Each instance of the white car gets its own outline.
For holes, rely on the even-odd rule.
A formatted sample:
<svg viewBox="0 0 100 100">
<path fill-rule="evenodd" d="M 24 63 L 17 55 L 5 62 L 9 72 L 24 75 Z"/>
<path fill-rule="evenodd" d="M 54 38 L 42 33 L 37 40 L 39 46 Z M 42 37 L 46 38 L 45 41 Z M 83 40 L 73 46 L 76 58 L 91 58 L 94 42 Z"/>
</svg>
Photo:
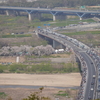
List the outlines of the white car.
<svg viewBox="0 0 100 100">
<path fill-rule="evenodd" d="M 91 88 L 91 91 L 93 91 L 93 88 Z"/>
</svg>

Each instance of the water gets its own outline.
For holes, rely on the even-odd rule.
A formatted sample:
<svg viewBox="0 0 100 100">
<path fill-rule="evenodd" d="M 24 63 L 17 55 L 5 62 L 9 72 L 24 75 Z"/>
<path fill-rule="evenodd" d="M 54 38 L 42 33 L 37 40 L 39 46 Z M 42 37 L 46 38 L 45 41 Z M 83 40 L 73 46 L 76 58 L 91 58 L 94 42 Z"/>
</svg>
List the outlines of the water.
<svg viewBox="0 0 100 100">
<path fill-rule="evenodd" d="M 33 89 L 34 88 L 35 89 L 43 87 L 49 88 L 53 88 L 64 89 L 69 89 L 67 88 L 74 89 L 79 89 L 79 87 L 62 87 L 50 86 L 37 86 L 25 85 L 0 85 L 0 88 L 29 88 Z"/>
</svg>

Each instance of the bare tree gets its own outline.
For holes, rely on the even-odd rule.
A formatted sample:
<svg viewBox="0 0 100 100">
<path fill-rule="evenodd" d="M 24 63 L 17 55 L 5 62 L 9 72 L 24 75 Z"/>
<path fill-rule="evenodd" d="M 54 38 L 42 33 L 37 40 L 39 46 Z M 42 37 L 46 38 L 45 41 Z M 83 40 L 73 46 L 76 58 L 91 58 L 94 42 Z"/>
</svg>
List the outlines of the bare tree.
<svg viewBox="0 0 100 100">
<path fill-rule="evenodd" d="M 42 45 L 40 46 L 35 47 L 33 52 L 35 53 L 33 54 L 40 56 L 45 55 L 49 55 L 55 52 L 54 51 L 54 50 L 52 46 L 50 45 L 48 45 L 45 47 Z"/>
<path fill-rule="evenodd" d="M 5 56 L 12 56 L 16 55 L 14 56 L 19 55 L 32 55 L 34 53 L 36 55 L 40 56 L 45 55 L 49 55 L 53 53 L 54 52 L 54 48 L 53 50 L 52 46 L 48 45 L 47 46 L 43 46 L 43 45 L 32 48 L 34 47 L 26 45 L 21 45 L 20 47 L 16 46 L 11 47 L 9 46 L 5 46 L 0 49 L 0 55 Z"/>
</svg>

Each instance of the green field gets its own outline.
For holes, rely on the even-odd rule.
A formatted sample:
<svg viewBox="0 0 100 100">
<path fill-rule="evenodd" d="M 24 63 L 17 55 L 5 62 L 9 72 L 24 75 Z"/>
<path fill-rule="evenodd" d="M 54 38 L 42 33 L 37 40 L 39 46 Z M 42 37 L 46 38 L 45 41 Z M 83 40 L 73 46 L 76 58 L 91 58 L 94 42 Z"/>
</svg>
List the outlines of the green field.
<svg viewBox="0 0 100 100">
<path fill-rule="evenodd" d="M 30 65 L 25 64 L 27 65 L 23 64 L 14 64 L 8 65 L 10 64 L 6 65 L 0 65 L 0 73 L 7 73 L 5 72 L 12 73 L 46 73 L 44 74 L 48 73 L 46 74 L 51 73 L 68 73 L 75 72 L 79 72 L 78 66 L 77 68 L 73 66 L 77 66 L 77 65 L 75 62 L 74 65 L 71 63 L 67 63 L 53 64 L 49 62 L 48 63 L 46 62 L 44 63 L 42 63 Z M 60 66 L 61 67 L 56 67 L 56 66 Z"/>
<path fill-rule="evenodd" d="M 74 17 L 74 19 L 70 18 L 71 19 L 67 19 L 64 21 L 56 21 L 56 22 L 51 24 L 51 26 L 56 26 L 54 27 L 58 26 L 62 27 L 60 26 L 66 26 L 70 24 L 77 24 L 81 21 L 79 19 L 75 19 Z M 94 20 L 90 19 L 84 19 L 80 22 L 86 22 L 90 23 L 91 22 L 96 22 Z"/>
<path fill-rule="evenodd" d="M 100 34 L 100 31 L 80 31 L 82 32 L 77 32 L 67 33 L 63 33 L 61 34 L 68 35 L 87 35 L 85 34 L 89 33 L 96 35 L 94 34 Z"/>
<path fill-rule="evenodd" d="M 0 96 L 1 100 L 5 98 L 7 95 L 6 93 L 2 92 L 0 92 Z"/>
<path fill-rule="evenodd" d="M 0 34 L 14 33 L 23 32 L 28 32 L 30 30 L 34 30 L 32 29 L 39 27 L 37 26 L 46 27 L 48 26 L 49 23 L 50 25 L 50 27 L 65 26 L 71 24 L 78 24 L 80 22 L 79 18 L 74 19 L 70 18 L 71 19 L 67 19 L 64 21 L 58 21 L 58 20 L 54 22 L 53 20 L 52 22 L 52 16 L 49 14 L 43 14 L 41 19 L 40 20 L 35 18 L 35 19 L 31 21 L 30 22 L 26 16 L 18 16 L 14 17 L 12 16 L 0 15 Z M 86 22 L 95 22 L 91 19 L 84 19 L 81 21 Z M 44 24 L 47 25 L 47 26 L 44 26 Z"/>
<path fill-rule="evenodd" d="M 70 96 L 68 95 L 70 94 L 65 91 L 60 91 L 55 95 L 60 96 L 65 96 L 63 97 Z"/>
</svg>

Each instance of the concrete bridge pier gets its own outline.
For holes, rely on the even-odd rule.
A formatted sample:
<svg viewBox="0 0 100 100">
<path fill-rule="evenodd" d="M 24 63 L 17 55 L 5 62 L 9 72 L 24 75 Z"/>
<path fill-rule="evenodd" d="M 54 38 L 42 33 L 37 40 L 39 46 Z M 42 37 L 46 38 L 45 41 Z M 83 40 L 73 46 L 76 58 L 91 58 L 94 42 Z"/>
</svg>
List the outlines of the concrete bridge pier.
<svg viewBox="0 0 100 100">
<path fill-rule="evenodd" d="M 53 17 L 53 21 L 56 21 L 56 14 L 59 12 L 54 12 L 50 11 L 50 13 L 51 13 Z"/>
<path fill-rule="evenodd" d="M 30 10 L 31 11 L 26 10 L 27 14 L 28 12 L 28 18 L 30 22 L 32 19 L 32 12 L 34 11 Z"/>
<path fill-rule="evenodd" d="M 53 17 L 53 21 L 56 21 L 56 18 L 54 14 Z"/>
<path fill-rule="evenodd" d="M 82 20 L 81 16 L 80 19 L 81 20 Z"/>
<path fill-rule="evenodd" d="M 9 13 L 7 9 L 6 11 L 6 15 L 9 16 Z"/>
<path fill-rule="evenodd" d="M 54 40 L 53 41 L 53 48 L 58 49 L 64 49 L 64 46 L 58 42 Z"/>
<path fill-rule="evenodd" d="M 37 18 L 40 19 L 41 17 L 41 13 L 28 13 L 28 17 L 29 21 L 33 20 Z"/>
<path fill-rule="evenodd" d="M 87 13 L 83 13 L 79 14 L 81 13 L 76 13 L 76 14 L 80 19 L 81 21 L 82 19 L 82 17 Z"/>
<path fill-rule="evenodd" d="M 66 20 L 67 16 L 64 14 L 56 14 L 54 15 L 53 13 L 53 21 L 60 20 Z"/>
<path fill-rule="evenodd" d="M 6 15 L 9 16 L 16 16 L 16 13 L 12 10 L 6 10 Z"/>
<path fill-rule="evenodd" d="M 29 21 L 33 20 L 32 19 L 32 14 L 29 13 L 28 16 Z"/>
</svg>

